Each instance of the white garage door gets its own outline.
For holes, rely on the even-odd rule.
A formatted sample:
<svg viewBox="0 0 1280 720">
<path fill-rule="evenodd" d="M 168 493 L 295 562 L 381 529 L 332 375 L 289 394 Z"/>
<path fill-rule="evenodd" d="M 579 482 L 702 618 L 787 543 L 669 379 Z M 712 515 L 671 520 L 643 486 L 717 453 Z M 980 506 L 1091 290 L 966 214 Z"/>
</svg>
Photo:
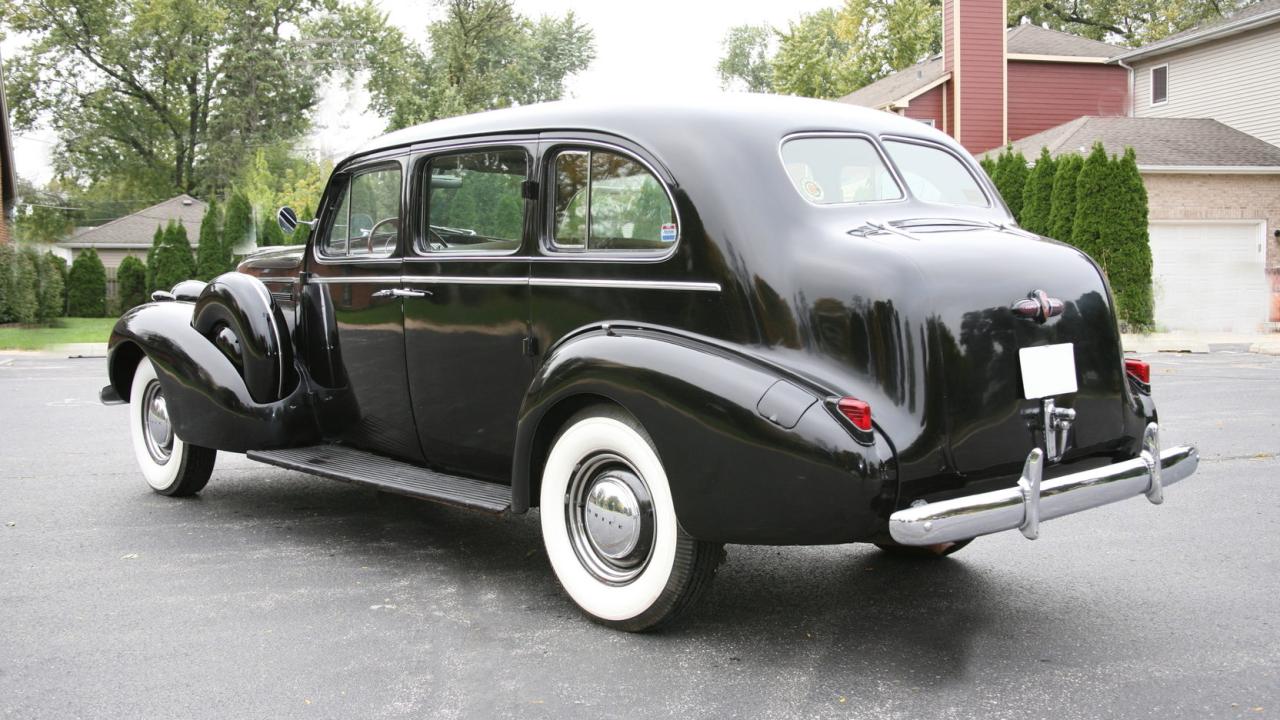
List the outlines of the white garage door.
<svg viewBox="0 0 1280 720">
<path fill-rule="evenodd" d="M 1150 225 L 1155 295 L 1155 322 L 1159 328 L 1170 331 L 1187 331 L 1253 333 L 1267 320 L 1270 294 L 1268 279 L 1265 274 L 1264 224 L 1257 222 L 1157 222 Z"/>
</svg>

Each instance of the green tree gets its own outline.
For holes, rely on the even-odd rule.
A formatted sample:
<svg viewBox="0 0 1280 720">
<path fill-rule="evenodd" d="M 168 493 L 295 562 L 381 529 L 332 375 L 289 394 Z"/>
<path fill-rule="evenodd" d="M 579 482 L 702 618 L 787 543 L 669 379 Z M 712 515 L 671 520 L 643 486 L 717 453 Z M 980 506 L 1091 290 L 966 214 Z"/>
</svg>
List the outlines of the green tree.
<svg viewBox="0 0 1280 720">
<path fill-rule="evenodd" d="M 34 252 L 20 249 L 11 244 L 0 245 L 0 322 L 14 322 L 28 324 L 36 322 L 39 316 L 38 272 L 33 260 Z"/>
<path fill-rule="evenodd" d="M 828 8 L 800 16 L 798 21 L 791 22 L 787 30 L 780 32 L 779 49 L 773 59 L 772 66 L 775 90 L 779 93 L 819 98 L 834 98 L 849 93 L 869 81 L 859 70 L 856 60 L 856 48 L 851 39 L 842 32 L 837 11 Z"/>
<path fill-rule="evenodd" d="M 157 289 L 168 290 L 181 281 L 194 278 L 196 271 L 195 263 L 185 228 L 179 223 L 171 221 L 164 231 L 163 241 L 155 255 L 154 280 Z"/>
<path fill-rule="evenodd" d="M 52 270 L 58 274 L 61 287 L 60 302 L 57 315 L 62 316 L 66 314 L 67 303 L 68 273 L 68 262 L 62 257 L 50 253 L 46 255 L 46 261 Z"/>
<path fill-rule="evenodd" d="M 259 234 L 259 242 L 260 246 L 278 246 L 286 244 L 284 234 L 277 221 L 273 213 L 263 212 L 264 215 L 261 232 Z"/>
<path fill-rule="evenodd" d="M 74 260 L 68 274 L 68 315 L 75 317 L 103 317 L 106 313 L 106 276 L 104 267 L 95 250 L 89 248 L 82 251 Z"/>
<path fill-rule="evenodd" d="M 1101 254 L 1103 233 L 1110 220 L 1107 216 L 1109 207 L 1106 195 L 1112 184 L 1112 165 L 1101 143 L 1095 143 L 1089 155 L 1084 161 L 1078 176 L 1076 188 L 1076 208 L 1070 243 L 1102 264 Z"/>
<path fill-rule="evenodd" d="M 374 111 L 389 119 L 389 129 L 464 113 L 558 99 L 563 96 L 565 78 L 586 68 L 595 56 L 593 33 L 572 12 L 533 20 L 516 13 L 511 0 L 439 0 L 444 16 L 428 25 L 426 47 L 415 44 L 386 22 L 386 16 L 368 3 L 332 20 L 337 25 L 327 31 L 331 36 L 363 39 L 332 49 L 350 55 L 350 61 L 369 69 L 368 87 Z"/>
<path fill-rule="evenodd" d="M 1047 236 L 1050 232 L 1053 186 L 1056 170 L 1056 163 L 1046 148 L 1042 148 L 1035 165 L 1028 175 L 1023 195 L 1022 215 L 1020 221 L 1021 226 L 1028 231 Z"/>
<path fill-rule="evenodd" d="M 759 93 L 770 93 L 774 90 L 770 43 L 775 33 L 768 25 L 743 24 L 730 28 L 722 42 L 722 55 L 717 64 L 717 69 L 722 89 L 729 90 L 733 89 Z"/>
<path fill-rule="evenodd" d="M 1123 324 L 1134 331 L 1150 328 L 1153 319 L 1152 260 L 1149 238 L 1148 198 L 1133 149 L 1128 147 L 1122 156 L 1111 160 L 1111 187 L 1106 195 L 1108 223 L 1103 227 L 1101 234 L 1101 260 L 1115 295 L 1118 316 Z"/>
<path fill-rule="evenodd" d="M 1024 21 L 1099 40 L 1118 41 L 1131 46 L 1144 45 L 1203 23 L 1221 18 L 1248 4 L 1253 0 L 1010 0 L 1007 7 L 1009 26 L 1016 26 Z"/>
<path fill-rule="evenodd" d="M 38 322 L 47 323 L 63 315 L 65 289 L 60 267 L 60 259 L 50 253 L 37 253 L 33 248 L 24 252 L 28 253 L 36 273 L 37 317 Z"/>
<path fill-rule="evenodd" d="M 162 226 L 157 225 L 156 230 L 153 236 L 153 241 L 147 253 L 145 266 L 147 274 L 146 277 L 146 292 L 148 294 L 160 288 L 156 283 L 155 273 L 156 263 L 156 259 L 166 239 L 165 231 Z"/>
<path fill-rule="evenodd" d="M 147 270 L 144 264 L 134 256 L 125 256 L 117 270 L 117 290 L 121 309 L 126 310 L 147 302 L 149 296 L 146 289 Z"/>
<path fill-rule="evenodd" d="M 243 254 L 256 245 L 256 231 L 253 220 L 253 209 L 245 195 L 237 190 L 232 193 L 228 202 L 224 220 L 222 240 L 224 256 L 230 267 L 236 254 Z"/>
<path fill-rule="evenodd" d="M 1010 147 L 1006 147 L 995 160 L 995 169 L 992 179 L 1014 218 L 1021 223 L 1023 204 L 1023 195 L 1029 173 L 1026 160 L 1020 151 L 1015 151 Z"/>
<path fill-rule="evenodd" d="M 209 280 L 227 271 L 229 262 L 224 258 L 224 250 L 221 238 L 221 231 L 219 219 L 219 209 L 215 200 L 211 200 L 201 223 L 196 256 L 196 278 L 203 280 Z"/>
<path fill-rule="evenodd" d="M 826 9 L 802 15 L 789 23 L 785 31 L 750 25 L 731 27 L 722 44 L 723 53 L 716 67 L 723 87 L 815 97 L 836 98 L 941 51 L 941 0 L 848 0 L 838 9 Z M 776 38 L 777 50 L 771 54 L 770 48 Z"/>
<path fill-rule="evenodd" d="M 1048 236 L 1064 242 L 1071 242 L 1072 238 L 1076 207 L 1077 180 L 1083 164 L 1082 158 L 1074 153 L 1058 157 L 1053 183 Z"/>
<path fill-rule="evenodd" d="M 325 34 L 358 8 L 327 0 L 185 0 L 0 0 L 0 16 L 9 30 L 32 38 L 24 50 L 9 59 L 7 89 L 15 127 L 21 131 L 43 126 L 56 131 L 55 165 L 62 174 L 84 181 L 122 179 L 144 198 L 225 185 L 251 148 L 267 142 L 300 136 L 308 127 L 306 110 L 316 103 L 320 86 L 330 78 L 354 69 L 334 47 L 362 42 L 360 38 Z"/>
</svg>

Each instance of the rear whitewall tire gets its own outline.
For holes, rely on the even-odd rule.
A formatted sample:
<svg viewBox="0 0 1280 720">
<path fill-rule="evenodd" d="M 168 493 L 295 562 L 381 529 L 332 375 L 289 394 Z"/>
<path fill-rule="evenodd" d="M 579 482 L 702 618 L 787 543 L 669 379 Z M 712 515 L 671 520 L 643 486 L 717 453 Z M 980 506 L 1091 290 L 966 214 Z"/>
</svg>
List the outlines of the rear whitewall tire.
<svg viewBox="0 0 1280 720">
<path fill-rule="evenodd" d="M 167 420 L 167 406 L 154 368 L 149 358 L 142 358 L 133 375 L 128 409 L 132 448 L 145 480 L 156 493 L 169 496 L 190 496 L 205 488 L 211 474 L 216 457 L 216 450 L 184 443 L 170 428 L 167 435 L 153 431 L 148 425 L 149 407 L 152 408 L 151 420 L 157 417 L 154 407 L 164 407 Z"/>
<path fill-rule="evenodd" d="M 694 604 L 709 583 L 723 556 L 722 545 L 700 542 L 686 535 L 679 526 L 665 468 L 642 428 L 630 416 L 613 407 L 599 406 L 575 415 L 556 438 L 544 466 L 540 494 L 540 516 L 544 543 L 551 565 L 564 590 L 588 617 L 607 626 L 630 631 L 652 630 L 669 623 Z M 651 547 L 641 569 L 628 575 L 623 582 L 610 583 L 584 561 L 581 539 L 576 550 L 569 498 L 576 475 L 582 467 L 603 454 L 616 457 L 638 475 L 649 494 L 653 522 Z"/>
</svg>

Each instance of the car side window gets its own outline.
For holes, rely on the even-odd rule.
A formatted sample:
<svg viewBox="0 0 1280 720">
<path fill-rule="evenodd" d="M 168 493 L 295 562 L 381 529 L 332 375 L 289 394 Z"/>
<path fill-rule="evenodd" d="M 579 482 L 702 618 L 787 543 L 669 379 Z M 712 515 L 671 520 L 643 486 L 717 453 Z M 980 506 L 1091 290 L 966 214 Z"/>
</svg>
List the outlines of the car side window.
<svg viewBox="0 0 1280 720">
<path fill-rule="evenodd" d="M 400 226 L 401 172 L 399 165 L 376 168 L 353 175 L 347 183 L 323 246 L 324 254 L 328 256 L 359 256 L 384 257 L 395 252 Z"/>
<path fill-rule="evenodd" d="M 447 155 L 431 159 L 424 189 L 427 218 L 425 247 L 419 242 L 419 249 L 427 252 L 510 253 L 519 249 L 523 235 L 525 204 L 521 186 L 528 178 L 529 159 L 525 151 L 518 149 L 495 149 Z"/>
<path fill-rule="evenodd" d="M 671 202 L 662 184 L 643 164 L 618 153 L 593 149 L 559 151 L 553 161 L 553 244 L 556 249 L 639 251 L 663 250 L 673 245 L 678 237 L 677 219 Z"/>
</svg>

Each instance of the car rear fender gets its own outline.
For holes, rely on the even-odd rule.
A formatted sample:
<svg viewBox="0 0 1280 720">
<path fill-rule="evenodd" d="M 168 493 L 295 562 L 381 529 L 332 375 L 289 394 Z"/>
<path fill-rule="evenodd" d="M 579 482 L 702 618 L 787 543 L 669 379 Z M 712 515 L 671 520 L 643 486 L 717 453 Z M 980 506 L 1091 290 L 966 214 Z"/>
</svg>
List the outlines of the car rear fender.
<svg viewBox="0 0 1280 720">
<path fill-rule="evenodd" d="M 664 464 L 675 499 L 678 518 L 685 531 L 700 539 L 719 542 L 770 544 L 846 542 L 871 536 L 884 526 L 896 494 L 892 449 L 880 434 L 858 441 L 850 427 L 834 412 L 821 391 L 750 358 L 691 336 L 661 329 L 602 325 L 578 331 L 551 349 L 533 381 L 519 418 L 513 472 L 513 511 L 524 511 L 537 496 L 542 463 L 557 432 L 572 413 L 594 402 L 612 402 L 633 415 L 649 433 Z M 764 395 L 777 396 L 779 382 L 786 385 L 779 411 L 770 411 Z"/>
</svg>

